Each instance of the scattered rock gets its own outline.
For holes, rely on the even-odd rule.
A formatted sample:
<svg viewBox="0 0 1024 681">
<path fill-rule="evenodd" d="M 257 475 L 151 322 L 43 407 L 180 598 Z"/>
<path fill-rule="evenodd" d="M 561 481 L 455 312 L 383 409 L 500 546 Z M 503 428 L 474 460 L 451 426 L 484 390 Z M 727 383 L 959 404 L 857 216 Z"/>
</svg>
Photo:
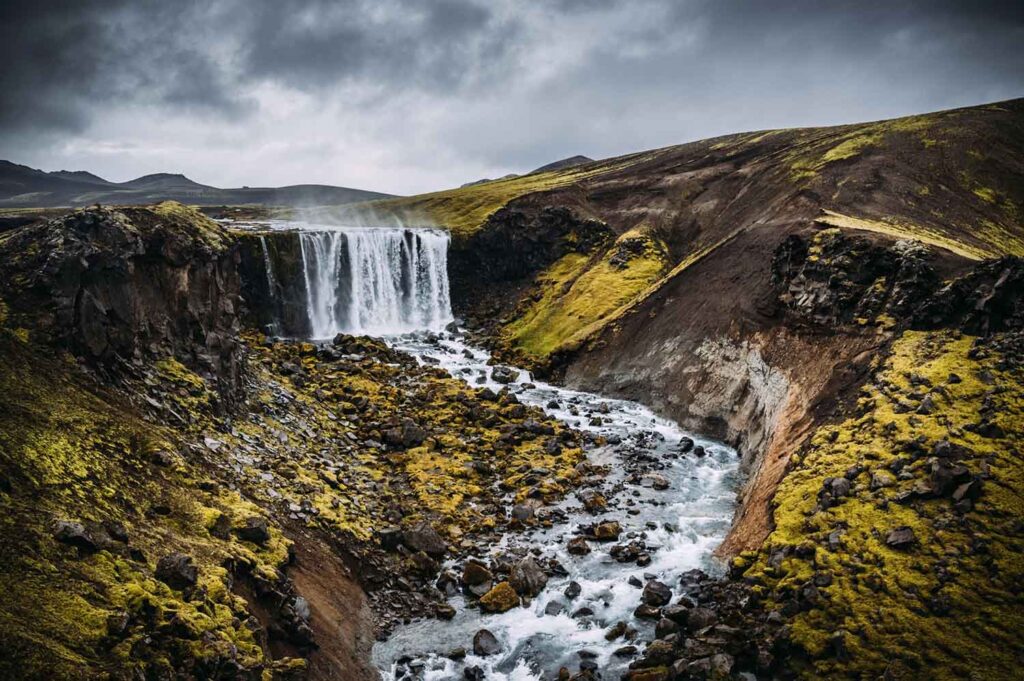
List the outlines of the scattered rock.
<svg viewBox="0 0 1024 681">
<path fill-rule="evenodd" d="M 568 552 L 573 555 L 585 555 L 590 553 L 591 549 L 585 537 L 575 537 L 568 542 L 566 547 Z"/>
<path fill-rule="evenodd" d="M 425 521 L 415 526 L 402 531 L 402 541 L 409 548 L 415 551 L 422 551 L 432 558 L 441 558 L 447 553 L 448 547 L 437 531 Z"/>
<path fill-rule="evenodd" d="M 605 521 L 594 526 L 593 531 L 594 538 L 599 541 L 616 541 L 621 533 L 621 525 L 616 521 Z"/>
<path fill-rule="evenodd" d="M 902 550 L 908 549 L 918 542 L 915 534 L 909 526 L 901 526 L 890 531 L 886 537 L 886 544 L 892 548 Z"/>
<path fill-rule="evenodd" d="M 512 568 L 508 581 L 518 594 L 525 597 L 533 597 L 539 594 L 547 584 L 548 578 L 542 569 L 533 558 L 528 557 L 520 561 Z"/>
<path fill-rule="evenodd" d="M 492 582 L 493 578 L 493 573 L 482 564 L 472 559 L 466 563 L 463 569 L 462 582 L 463 586 L 475 586 Z"/>
<path fill-rule="evenodd" d="M 252 516 L 245 519 L 241 527 L 237 528 L 235 532 L 241 539 L 262 545 L 269 541 L 271 537 L 266 519 L 260 516 Z"/>
<path fill-rule="evenodd" d="M 197 583 L 198 572 L 197 568 L 193 563 L 193 559 L 189 556 L 176 551 L 163 557 L 158 561 L 155 573 L 156 578 L 175 589 L 185 589 L 193 586 Z"/>
<path fill-rule="evenodd" d="M 77 522 L 65 520 L 59 520 L 54 523 L 53 532 L 54 539 L 62 543 L 76 547 L 82 553 L 94 553 L 98 548 L 95 540 L 82 524 Z"/>
<path fill-rule="evenodd" d="M 648 605 L 656 607 L 660 607 L 668 604 L 671 600 L 672 596 L 672 592 L 670 588 L 662 582 L 655 580 L 650 580 L 644 587 L 641 597 L 643 602 Z"/>
<path fill-rule="evenodd" d="M 489 656 L 498 653 L 501 649 L 501 645 L 495 636 L 488 629 L 481 629 L 474 635 L 473 642 L 473 648 L 474 654 L 483 657 Z"/>
<path fill-rule="evenodd" d="M 484 595 L 479 602 L 481 607 L 485 612 L 500 613 L 505 612 L 519 605 L 519 597 L 514 588 L 507 582 L 500 582 Z"/>
<path fill-rule="evenodd" d="M 492 369 L 491 377 L 495 382 L 503 384 L 509 384 L 514 382 L 518 377 L 518 372 L 511 368 L 503 366 L 497 366 Z"/>
</svg>

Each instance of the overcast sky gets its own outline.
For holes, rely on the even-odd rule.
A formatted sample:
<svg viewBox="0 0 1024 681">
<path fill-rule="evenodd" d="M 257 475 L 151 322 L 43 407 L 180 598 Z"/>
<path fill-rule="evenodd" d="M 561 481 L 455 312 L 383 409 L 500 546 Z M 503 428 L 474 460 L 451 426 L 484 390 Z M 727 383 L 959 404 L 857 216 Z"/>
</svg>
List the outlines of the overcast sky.
<svg viewBox="0 0 1024 681">
<path fill-rule="evenodd" d="M 203 2 L 168 0 L 1 0 L 0 15 L 0 157 L 47 170 L 87 169 L 117 182 L 157 171 L 181 172 L 198 181 L 219 186 L 325 183 L 399 193 L 427 191 L 532 168 L 576 153 L 598 158 L 744 130 L 855 122 L 1024 96 L 1024 2 L 756 0 L 446 0 L 411 2 L 388 0 L 214 0 Z"/>
</svg>

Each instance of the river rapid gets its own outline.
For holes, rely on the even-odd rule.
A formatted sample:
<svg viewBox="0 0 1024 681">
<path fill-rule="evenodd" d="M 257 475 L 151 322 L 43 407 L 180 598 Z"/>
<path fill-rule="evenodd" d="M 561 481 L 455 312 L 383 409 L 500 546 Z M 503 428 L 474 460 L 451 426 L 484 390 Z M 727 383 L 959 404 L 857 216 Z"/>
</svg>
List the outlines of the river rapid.
<svg viewBox="0 0 1024 681">
<path fill-rule="evenodd" d="M 609 502 L 607 511 L 595 516 L 585 511 L 578 497 L 570 496 L 556 506 L 553 527 L 510 534 L 476 558 L 486 561 L 509 555 L 556 559 L 565 572 L 551 575 L 544 590 L 527 605 L 501 614 L 484 614 L 459 593 L 450 600 L 457 613 L 451 621 L 423 620 L 402 626 L 374 648 L 374 660 L 385 680 L 416 679 L 435 681 L 467 678 L 512 681 L 554 679 L 563 666 L 573 674 L 582 668 L 598 669 L 602 678 L 615 679 L 654 636 L 654 620 L 633 617 L 644 585 L 653 578 L 677 592 L 681 574 L 696 568 L 713 574 L 721 569 L 712 556 L 729 529 L 736 501 L 738 458 L 731 447 L 682 431 L 675 423 L 659 417 L 640 404 L 572 390 L 533 380 L 527 371 L 512 369 L 516 377 L 510 384 L 495 382 L 487 351 L 467 345 L 462 334 L 445 332 L 392 336 L 390 343 L 425 363 L 437 365 L 474 386 L 511 390 L 523 404 L 537 406 L 573 427 L 603 437 L 607 444 L 589 446 L 588 460 L 608 470 L 597 486 Z M 651 563 L 618 562 L 609 552 L 614 543 L 589 543 L 593 550 L 587 555 L 571 555 L 565 545 L 584 526 L 606 519 L 619 521 L 623 529 L 617 543 L 639 542 Z M 473 654 L 474 635 L 483 628 L 491 632 L 500 644 L 499 652 L 485 656 Z M 606 631 L 620 622 L 637 631 L 634 639 L 606 640 Z M 461 572 L 455 563 L 445 566 Z"/>
</svg>

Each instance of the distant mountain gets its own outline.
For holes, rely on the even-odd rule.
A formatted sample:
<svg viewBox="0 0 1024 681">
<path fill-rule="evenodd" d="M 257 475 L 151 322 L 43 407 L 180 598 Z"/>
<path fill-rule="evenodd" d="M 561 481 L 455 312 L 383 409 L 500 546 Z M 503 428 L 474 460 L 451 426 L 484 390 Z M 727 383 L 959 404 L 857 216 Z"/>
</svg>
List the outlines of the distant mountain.
<svg viewBox="0 0 1024 681">
<path fill-rule="evenodd" d="M 549 171 L 560 170 L 594 161 L 594 159 L 581 155 L 577 155 L 546 164 L 525 174 L 528 175 Z M 485 178 L 465 183 L 459 187 L 464 188 L 496 181 L 501 180 L 506 180 L 521 177 L 520 174 L 512 173 L 495 179 Z"/>
<path fill-rule="evenodd" d="M 530 172 L 529 174 L 563 169 L 592 162 L 595 160 L 580 154 L 570 157 L 546 164 Z"/>
<path fill-rule="evenodd" d="M 248 204 L 271 205 L 332 205 L 394 197 L 390 194 L 326 185 L 297 185 L 281 187 L 223 189 L 198 183 L 181 174 L 159 173 L 144 176 L 122 183 L 114 183 L 86 171 L 62 171 L 47 172 L 6 161 L 0 161 L 0 207 L 52 207 L 100 204 L 148 204 L 166 200 L 174 200 L 197 205 L 243 205 Z"/>
</svg>

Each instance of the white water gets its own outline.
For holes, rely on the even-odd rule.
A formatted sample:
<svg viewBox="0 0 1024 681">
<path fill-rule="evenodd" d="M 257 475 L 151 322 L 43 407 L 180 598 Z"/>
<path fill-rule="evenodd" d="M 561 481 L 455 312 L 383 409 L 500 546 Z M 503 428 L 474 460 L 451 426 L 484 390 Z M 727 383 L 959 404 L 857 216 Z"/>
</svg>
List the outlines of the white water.
<svg viewBox="0 0 1024 681">
<path fill-rule="evenodd" d="M 452 320 L 447 268 L 448 234 L 442 230 L 399 228 L 340 228 L 299 232 L 311 333 L 313 339 L 328 339 L 340 332 L 371 335 L 395 335 L 423 329 L 439 330 Z"/>
<path fill-rule="evenodd" d="M 526 607 L 495 615 L 485 615 L 458 596 L 450 602 L 458 611 L 453 621 L 421 620 L 398 628 L 386 642 L 376 644 L 373 657 L 385 680 L 410 679 L 433 681 L 461 679 L 464 668 L 479 666 L 491 681 L 529 681 L 554 677 L 562 665 L 575 672 L 580 662 L 579 651 L 589 651 L 606 678 L 616 678 L 633 658 L 614 657 L 613 652 L 628 641 L 605 641 L 604 632 L 621 619 L 641 632 L 634 643 L 642 651 L 645 641 L 653 640 L 653 624 L 633 618 L 632 612 L 640 603 L 640 590 L 626 582 L 631 575 L 643 581 L 652 575 L 675 589 L 679 574 L 690 569 L 718 570 L 711 554 L 726 535 L 733 515 L 739 462 L 732 448 L 699 437 L 689 436 L 708 451 L 704 458 L 673 453 L 685 433 L 672 422 L 658 417 L 641 404 L 566 389 L 535 381 L 524 370 L 510 387 L 522 403 L 542 407 L 551 415 L 580 429 L 622 439 L 619 443 L 588 451 L 590 462 L 610 468 L 602 488 L 607 493 L 619 486 L 619 506 L 597 517 L 583 512 L 576 498 L 568 498 L 558 506 L 569 511 L 568 520 L 547 529 L 507 537 L 490 551 L 491 555 L 519 547 L 541 547 L 544 557 L 555 556 L 570 576 L 551 578 L 545 590 Z M 396 347 L 444 368 L 475 386 L 504 387 L 492 380 L 487 352 L 466 345 L 457 334 L 419 335 L 391 339 Z M 652 563 L 644 567 L 616 562 L 608 555 L 609 544 L 592 544 L 593 551 L 585 556 L 570 555 L 564 547 L 578 526 L 612 518 L 623 524 L 622 543 L 641 537 L 651 550 Z M 638 455 L 650 455 L 666 466 L 656 471 L 670 480 L 670 489 L 659 492 L 628 481 L 627 460 Z M 485 658 L 472 655 L 472 637 L 480 628 L 488 628 L 502 644 L 502 653 Z M 411 675 L 396 661 L 405 656 L 415 657 L 419 675 Z M 570 601 L 562 593 L 571 580 L 580 583 L 582 594 Z M 459 646 L 470 652 L 463 661 L 452 661 L 443 655 Z M 565 606 L 565 613 L 546 616 L 545 607 L 553 600 Z M 595 616 L 575 619 L 569 614 L 586 605 Z M 592 415 L 601 418 L 601 425 L 591 425 Z"/>
</svg>

